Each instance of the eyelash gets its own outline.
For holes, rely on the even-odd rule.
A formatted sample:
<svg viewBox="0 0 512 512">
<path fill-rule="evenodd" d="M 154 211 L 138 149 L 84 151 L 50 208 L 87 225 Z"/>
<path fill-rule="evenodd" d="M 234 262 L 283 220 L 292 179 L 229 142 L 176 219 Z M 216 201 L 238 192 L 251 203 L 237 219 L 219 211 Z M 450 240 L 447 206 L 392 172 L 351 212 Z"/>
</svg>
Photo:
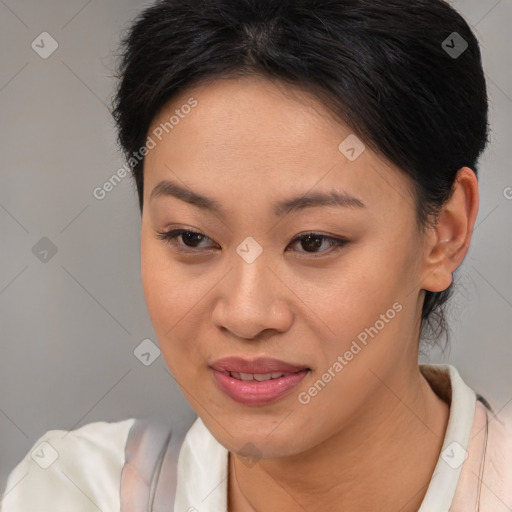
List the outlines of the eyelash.
<svg viewBox="0 0 512 512">
<path fill-rule="evenodd" d="M 174 240 L 186 233 L 203 237 L 199 242 L 209 239 L 206 235 L 192 230 L 182 229 L 177 229 L 165 232 L 157 232 L 156 238 L 165 242 L 170 245 L 178 251 L 185 253 L 196 253 L 202 250 L 201 248 L 185 247 L 178 245 Z M 309 255 L 316 258 L 315 254 L 330 254 L 343 248 L 349 242 L 346 240 L 332 237 L 314 232 L 309 232 L 295 237 L 291 242 L 291 244 L 312 237 L 330 241 L 332 244 L 332 249 L 325 251 L 316 252 L 298 251 L 299 253 Z"/>
</svg>

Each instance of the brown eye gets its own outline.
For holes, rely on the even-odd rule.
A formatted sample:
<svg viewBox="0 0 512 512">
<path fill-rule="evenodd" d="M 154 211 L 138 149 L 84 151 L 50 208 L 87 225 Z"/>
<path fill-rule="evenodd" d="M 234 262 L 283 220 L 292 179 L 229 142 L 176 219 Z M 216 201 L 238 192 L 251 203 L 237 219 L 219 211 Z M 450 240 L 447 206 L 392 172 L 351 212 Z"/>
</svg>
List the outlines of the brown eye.
<svg viewBox="0 0 512 512">
<path fill-rule="evenodd" d="M 205 235 L 201 233 L 190 230 L 178 229 L 165 232 L 158 232 L 157 238 L 167 242 L 178 250 L 186 251 L 188 250 L 202 249 L 196 245 L 200 243 L 204 240 L 210 239 Z M 181 237 L 182 244 L 177 243 L 175 240 Z"/>
<path fill-rule="evenodd" d="M 291 243 L 300 243 L 300 246 L 306 250 L 302 251 L 297 251 L 300 252 L 313 254 L 331 252 L 340 249 L 348 243 L 346 240 L 336 238 L 317 233 L 309 233 L 296 237 Z M 334 248 L 331 250 L 318 251 L 327 240 L 328 246 Z"/>
</svg>

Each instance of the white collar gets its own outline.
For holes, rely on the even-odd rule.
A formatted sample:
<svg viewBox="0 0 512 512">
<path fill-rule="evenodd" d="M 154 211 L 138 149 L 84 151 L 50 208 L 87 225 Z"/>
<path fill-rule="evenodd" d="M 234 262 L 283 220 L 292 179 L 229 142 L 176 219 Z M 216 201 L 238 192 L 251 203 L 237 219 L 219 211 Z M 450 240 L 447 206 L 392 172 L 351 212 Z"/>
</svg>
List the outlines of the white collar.
<svg viewBox="0 0 512 512">
<path fill-rule="evenodd" d="M 420 369 L 435 391 L 448 397 L 451 402 L 448 424 L 442 450 L 424 499 L 418 512 L 448 512 L 454 496 L 461 471 L 462 463 L 457 465 L 457 458 L 463 457 L 469 441 L 475 410 L 476 396 L 473 390 L 466 385 L 454 367 L 450 365 L 420 365 Z M 228 450 L 218 443 L 198 417 L 187 433 L 180 451 L 178 465 L 178 477 L 174 512 L 227 512 L 228 472 Z"/>
<path fill-rule="evenodd" d="M 451 399 L 449 418 L 441 453 L 425 496 L 418 512 L 448 512 L 452 503 L 462 469 L 462 464 L 467 456 L 467 450 L 474 418 L 476 402 L 476 393 L 465 384 L 455 367 L 451 365 L 420 365 L 420 369 L 436 392 L 446 394 L 449 400 Z"/>
</svg>

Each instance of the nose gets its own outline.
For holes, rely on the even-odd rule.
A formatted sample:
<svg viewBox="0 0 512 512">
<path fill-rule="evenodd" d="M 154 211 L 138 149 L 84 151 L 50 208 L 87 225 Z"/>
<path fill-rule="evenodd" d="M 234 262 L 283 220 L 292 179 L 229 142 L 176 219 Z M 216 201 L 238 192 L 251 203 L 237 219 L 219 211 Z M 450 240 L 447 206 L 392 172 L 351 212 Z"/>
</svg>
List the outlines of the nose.
<svg viewBox="0 0 512 512">
<path fill-rule="evenodd" d="M 239 257 L 234 258 L 234 266 L 217 289 L 218 294 L 212 314 L 212 321 L 217 327 L 230 333 L 235 337 L 249 340 L 261 338 L 263 332 L 268 330 L 267 335 L 277 332 L 284 332 L 289 329 L 293 321 L 293 313 L 289 299 L 293 294 L 276 272 L 268 266 L 268 261 L 262 255 L 250 264 Z"/>
</svg>

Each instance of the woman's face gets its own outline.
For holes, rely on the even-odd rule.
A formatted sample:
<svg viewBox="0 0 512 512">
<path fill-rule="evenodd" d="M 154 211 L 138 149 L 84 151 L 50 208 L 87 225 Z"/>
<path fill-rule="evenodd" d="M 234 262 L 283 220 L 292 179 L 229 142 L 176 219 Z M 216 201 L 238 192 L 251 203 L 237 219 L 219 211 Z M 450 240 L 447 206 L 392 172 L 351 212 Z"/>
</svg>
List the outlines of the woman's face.
<svg viewBox="0 0 512 512">
<path fill-rule="evenodd" d="M 219 81 L 188 90 L 174 99 L 156 117 L 148 133 L 153 141 L 145 160 L 142 229 L 142 280 L 148 311 L 165 360 L 187 399 L 216 439 L 231 451 L 262 458 L 291 455 L 306 451 L 346 428 L 357 417 L 385 415 L 386 404 L 397 399 L 382 382 L 405 383 L 417 369 L 417 350 L 425 242 L 416 226 L 412 192 L 408 178 L 367 148 L 363 149 L 351 138 L 352 130 L 332 120 L 325 109 L 312 96 L 253 77 Z M 243 375 L 229 376 L 230 363 L 217 372 L 212 367 L 218 360 L 232 356 L 250 360 L 270 357 L 295 366 L 274 381 L 243 383 Z M 166 182 L 210 200 L 195 204 L 174 196 Z M 263 373 L 282 373 L 278 363 L 255 368 L 256 378 L 267 379 Z M 165 241 L 158 234 L 180 229 L 197 232 Z M 316 199 L 338 193 L 338 203 L 320 204 Z M 276 207 L 296 197 L 295 208 Z"/>
</svg>

